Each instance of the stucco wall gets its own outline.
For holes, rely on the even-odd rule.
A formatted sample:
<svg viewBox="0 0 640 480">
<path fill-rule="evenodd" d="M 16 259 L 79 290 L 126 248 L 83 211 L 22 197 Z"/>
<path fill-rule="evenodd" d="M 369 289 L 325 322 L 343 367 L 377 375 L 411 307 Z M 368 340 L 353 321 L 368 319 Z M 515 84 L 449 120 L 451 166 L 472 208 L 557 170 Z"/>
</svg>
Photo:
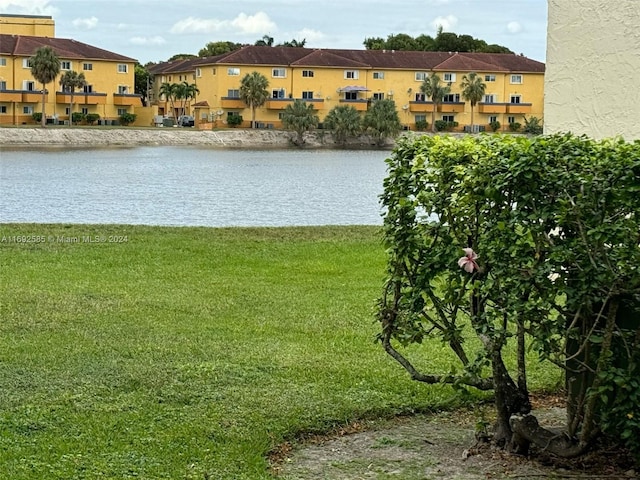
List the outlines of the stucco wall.
<svg viewBox="0 0 640 480">
<path fill-rule="evenodd" d="M 628 140 L 640 138 L 640 0 L 549 0 L 545 86 L 545 133 L 571 132 L 599 139 L 619 135 Z"/>
</svg>

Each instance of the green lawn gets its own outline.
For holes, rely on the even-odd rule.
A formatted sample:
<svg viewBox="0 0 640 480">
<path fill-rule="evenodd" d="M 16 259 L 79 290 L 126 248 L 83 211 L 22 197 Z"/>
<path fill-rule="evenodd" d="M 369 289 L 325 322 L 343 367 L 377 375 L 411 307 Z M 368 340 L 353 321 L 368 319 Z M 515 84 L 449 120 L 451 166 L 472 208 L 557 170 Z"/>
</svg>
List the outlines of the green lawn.
<svg viewBox="0 0 640 480">
<path fill-rule="evenodd" d="M 132 226 L 0 225 L 0 471 L 3 479 L 205 479 L 269 479 L 266 455 L 271 448 L 304 432 L 319 431 L 356 419 L 449 405 L 454 393 L 448 388 L 414 383 L 373 340 L 378 327 L 372 314 L 384 274 L 385 255 L 376 227 L 263 228 L 249 229 L 175 228 Z M 435 344 L 425 362 L 443 370 L 448 354 Z M 109 243 L 109 236 L 122 236 L 120 243 Z M 18 242 L 42 237 L 43 243 Z"/>
</svg>

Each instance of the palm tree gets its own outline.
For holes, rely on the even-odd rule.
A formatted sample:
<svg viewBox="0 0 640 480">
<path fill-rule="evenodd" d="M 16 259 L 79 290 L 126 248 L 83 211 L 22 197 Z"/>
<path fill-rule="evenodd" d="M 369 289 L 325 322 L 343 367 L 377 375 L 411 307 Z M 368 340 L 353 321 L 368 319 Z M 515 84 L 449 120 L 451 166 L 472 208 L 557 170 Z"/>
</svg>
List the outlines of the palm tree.
<svg viewBox="0 0 640 480">
<path fill-rule="evenodd" d="M 274 42 L 274 38 L 268 35 L 264 35 L 261 40 L 256 41 L 254 45 L 257 46 L 267 46 L 272 47 Z"/>
<path fill-rule="evenodd" d="M 72 122 L 73 103 L 75 91 L 78 88 L 84 88 L 87 84 L 87 82 L 84 73 L 80 73 L 70 70 L 64 73 L 61 77 L 59 82 L 61 86 L 62 92 L 70 92 L 69 115 L 69 126 L 71 126 Z"/>
<path fill-rule="evenodd" d="M 184 80 L 182 83 L 175 85 L 174 94 L 174 98 L 181 101 L 181 114 L 185 116 L 185 106 L 188 101 L 196 98 L 197 94 L 200 92 L 196 84 L 190 84 Z"/>
<path fill-rule="evenodd" d="M 366 113 L 363 120 L 363 126 L 377 138 L 376 142 L 378 146 L 382 146 L 386 138 L 390 137 L 394 137 L 401 131 L 402 127 L 396 107 L 395 102 L 389 99 L 384 99 L 375 101 L 370 109 Z"/>
<path fill-rule="evenodd" d="M 159 95 L 165 97 L 166 101 L 170 103 L 172 115 L 177 122 L 175 114 L 175 107 L 174 102 L 176 98 L 178 84 L 165 82 L 160 85 L 159 91 Z"/>
<path fill-rule="evenodd" d="M 308 103 L 303 100 L 297 99 L 291 104 L 287 105 L 283 112 L 282 119 L 283 125 L 288 129 L 296 131 L 296 139 L 294 140 L 294 144 L 299 146 L 303 144 L 304 142 L 303 134 L 308 131 L 314 128 L 318 125 L 319 121 L 318 115 L 314 112 L 314 108 L 313 104 Z"/>
<path fill-rule="evenodd" d="M 361 119 L 360 114 L 352 105 L 341 105 L 335 107 L 330 110 L 324 120 L 324 128 L 332 131 L 332 134 L 336 142 L 342 145 L 345 145 L 348 137 L 359 135 L 361 128 Z"/>
<path fill-rule="evenodd" d="M 239 91 L 240 98 L 251 108 L 252 116 L 251 123 L 251 127 L 255 129 L 255 116 L 256 108 L 262 106 L 266 101 L 269 96 L 268 88 L 269 83 L 266 77 L 258 72 L 254 71 L 245 75 L 242 79 Z"/>
<path fill-rule="evenodd" d="M 38 81 L 43 84 L 42 95 L 42 103 L 41 126 L 45 128 L 46 122 L 45 108 L 46 100 L 46 85 L 51 82 L 56 78 L 60 71 L 61 66 L 59 58 L 51 47 L 41 47 L 36 50 L 34 56 L 30 57 L 31 72 L 32 76 Z"/>
<path fill-rule="evenodd" d="M 474 108 L 477 103 L 482 100 L 486 89 L 486 84 L 483 82 L 481 77 L 475 72 L 471 72 L 467 75 L 465 74 L 462 78 L 461 86 L 462 90 L 462 97 L 470 102 L 471 108 L 471 127 L 474 123 Z"/>
<path fill-rule="evenodd" d="M 434 72 L 424 79 L 420 87 L 421 92 L 431 99 L 433 103 L 432 120 L 432 132 L 436 132 L 435 125 L 435 113 L 440 103 L 442 103 L 444 96 L 450 93 L 450 87 L 447 85 L 443 85 L 439 76 Z"/>
</svg>

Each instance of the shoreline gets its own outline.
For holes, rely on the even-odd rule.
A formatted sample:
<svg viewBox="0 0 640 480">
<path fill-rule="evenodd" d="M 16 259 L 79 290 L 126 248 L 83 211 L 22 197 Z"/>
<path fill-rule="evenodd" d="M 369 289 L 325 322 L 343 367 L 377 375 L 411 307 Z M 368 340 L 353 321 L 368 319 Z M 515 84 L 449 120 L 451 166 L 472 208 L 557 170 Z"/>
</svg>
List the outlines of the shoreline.
<svg viewBox="0 0 640 480">
<path fill-rule="evenodd" d="M 0 128 L 0 147 L 82 147 L 137 146 L 204 146 L 214 148 L 276 148 L 373 149 L 391 149 L 395 143 L 395 139 L 389 139 L 384 146 L 378 147 L 365 134 L 348 142 L 346 147 L 341 147 L 335 144 L 330 132 L 319 130 L 305 134 L 305 144 L 301 147 L 294 146 L 291 142 L 293 132 L 281 130 L 249 129 L 199 130 L 188 128 L 171 128 L 165 127 L 140 129 L 135 127 L 108 128 L 101 127 L 34 127 Z"/>
</svg>

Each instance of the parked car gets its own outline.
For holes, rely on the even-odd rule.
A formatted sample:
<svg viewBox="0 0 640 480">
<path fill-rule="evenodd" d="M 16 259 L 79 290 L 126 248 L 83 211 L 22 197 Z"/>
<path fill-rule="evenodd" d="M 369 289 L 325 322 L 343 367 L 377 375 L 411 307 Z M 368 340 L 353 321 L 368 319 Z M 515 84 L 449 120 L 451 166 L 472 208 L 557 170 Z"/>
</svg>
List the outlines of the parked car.
<svg viewBox="0 0 640 480">
<path fill-rule="evenodd" d="M 194 117 L 192 116 L 187 115 L 183 115 L 178 118 L 178 125 L 184 127 L 193 127 L 194 125 Z"/>
</svg>

